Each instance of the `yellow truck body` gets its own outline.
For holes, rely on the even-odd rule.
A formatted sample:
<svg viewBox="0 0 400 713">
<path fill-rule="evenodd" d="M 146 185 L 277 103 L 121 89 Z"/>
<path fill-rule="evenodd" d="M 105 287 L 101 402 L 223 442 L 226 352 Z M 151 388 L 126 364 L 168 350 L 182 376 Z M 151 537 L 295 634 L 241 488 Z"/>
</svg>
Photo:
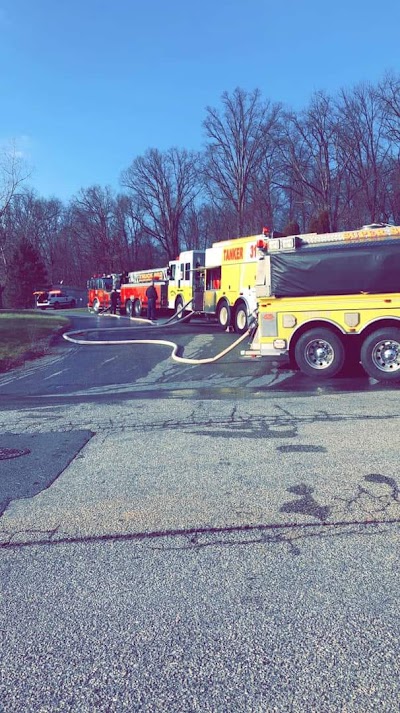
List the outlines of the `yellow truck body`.
<svg viewBox="0 0 400 713">
<path fill-rule="evenodd" d="M 216 315 L 222 328 L 233 327 L 234 331 L 241 333 L 247 329 L 250 316 L 256 308 L 257 300 L 255 292 L 258 254 L 257 243 L 260 237 L 258 234 L 214 243 L 212 247 L 206 250 L 205 259 L 205 276 L 204 313 L 211 315 Z"/>
<path fill-rule="evenodd" d="M 176 312 L 194 312 L 216 317 L 223 329 L 233 328 L 236 332 L 243 333 L 247 329 L 250 317 L 256 308 L 256 279 L 258 254 L 257 245 L 260 235 L 253 235 L 216 242 L 204 251 L 184 251 L 177 259 L 169 263 L 168 303 L 169 308 Z"/>
<path fill-rule="evenodd" d="M 296 253 L 295 240 L 290 248 L 291 254 L 286 256 L 288 271 L 293 270 L 293 291 L 312 290 L 322 274 L 327 289 L 340 290 L 341 281 L 347 286 L 354 280 L 354 293 L 347 290 L 345 294 L 320 294 L 290 296 L 290 278 L 285 275 L 285 258 L 279 268 L 275 283 L 273 274 L 274 256 L 279 250 L 278 244 L 261 249 L 257 284 L 258 306 L 257 327 L 249 350 L 243 352 L 243 356 L 289 356 L 292 362 L 306 374 L 318 378 L 334 377 L 351 360 L 359 361 L 369 376 L 378 380 L 400 380 L 400 270 L 400 228 L 394 225 L 384 236 L 389 239 L 383 242 L 381 227 L 374 241 L 374 229 L 368 229 L 368 246 L 359 236 L 361 231 L 354 231 L 354 243 L 360 243 L 351 253 L 345 246 L 333 255 L 322 236 L 320 242 L 323 248 L 312 265 L 312 259 L 317 253 L 310 250 Z M 362 283 L 384 285 L 386 278 L 391 291 L 372 292 L 356 291 Z M 336 244 L 345 236 L 346 245 L 351 243 L 352 231 L 337 234 Z M 368 275 L 363 275 L 366 254 L 369 260 Z M 286 296 L 275 296 L 274 288 L 283 292 Z M 328 272 L 333 264 L 336 271 L 332 277 Z M 291 241 L 286 238 L 285 250 Z M 349 267 L 351 259 L 356 268 Z M 318 241 L 313 235 L 313 244 Z M 295 236 L 300 242 L 302 236 Z M 393 289 L 398 285 L 399 291 Z"/>
</svg>

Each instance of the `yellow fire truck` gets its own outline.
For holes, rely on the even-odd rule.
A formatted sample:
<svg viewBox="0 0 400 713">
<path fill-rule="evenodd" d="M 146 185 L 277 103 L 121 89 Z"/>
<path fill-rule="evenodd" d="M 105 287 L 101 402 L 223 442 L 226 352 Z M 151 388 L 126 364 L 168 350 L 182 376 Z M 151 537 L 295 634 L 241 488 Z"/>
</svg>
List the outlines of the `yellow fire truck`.
<svg viewBox="0 0 400 713">
<path fill-rule="evenodd" d="M 204 263 L 205 250 L 195 250 L 193 251 L 183 251 L 176 260 L 170 261 L 168 265 L 168 306 L 173 312 L 183 316 L 185 312 L 192 312 L 196 311 L 194 305 L 198 303 L 199 299 L 198 294 L 202 294 L 202 272 L 201 267 Z M 187 309 L 184 313 L 184 308 L 187 304 Z"/>
<path fill-rule="evenodd" d="M 222 328 L 233 327 L 235 332 L 242 333 L 246 331 L 250 316 L 255 309 L 257 303 L 255 290 L 257 267 L 257 244 L 261 235 L 254 235 L 214 243 L 212 247 L 206 250 L 205 261 L 205 278 L 204 305 L 203 309 L 206 314 L 215 314 Z"/>
<path fill-rule="evenodd" d="M 238 333 L 246 332 L 250 316 L 256 307 L 256 295 L 255 288 L 257 264 L 257 245 L 260 235 L 256 235 L 227 240 L 215 243 L 203 253 L 190 251 L 181 253 L 178 260 L 169 262 L 169 272 L 168 299 L 170 308 L 179 312 L 191 299 L 192 301 L 186 310 L 216 317 L 223 329 L 231 327 Z"/>
<path fill-rule="evenodd" d="M 369 375 L 377 380 L 400 380 L 400 226 L 370 225 L 358 230 L 327 234 L 312 234 L 260 240 L 256 287 L 258 302 L 257 328 L 250 348 L 241 354 L 246 357 L 288 355 L 293 363 L 304 373 L 315 378 L 331 377 L 339 373 L 346 362 L 355 358 Z"/>
</svg>

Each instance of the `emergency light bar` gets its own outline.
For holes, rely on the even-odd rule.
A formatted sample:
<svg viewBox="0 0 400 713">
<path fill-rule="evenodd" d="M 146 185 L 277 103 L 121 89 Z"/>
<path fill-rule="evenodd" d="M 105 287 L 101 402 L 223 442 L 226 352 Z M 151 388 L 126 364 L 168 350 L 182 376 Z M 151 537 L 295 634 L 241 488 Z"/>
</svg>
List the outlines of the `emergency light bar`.
<svg viewBox="0 0 400 713">
<path fill-rule="evenodd" d="M 276 252 L 282 250 L 293 250 L 297 248 L 301 243 L 301 239 L 297 236 L 288 236 L 290 237 L 278 238 L 270 240 L 267 244 L 267 248 L 269 252 Z"/>
</svg>

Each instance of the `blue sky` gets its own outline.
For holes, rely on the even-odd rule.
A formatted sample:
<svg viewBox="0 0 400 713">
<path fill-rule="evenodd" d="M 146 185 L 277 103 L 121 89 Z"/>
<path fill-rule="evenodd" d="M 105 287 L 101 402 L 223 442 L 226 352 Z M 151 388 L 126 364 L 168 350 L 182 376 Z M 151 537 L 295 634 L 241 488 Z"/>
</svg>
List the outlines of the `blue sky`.
<svg viewBox="0 0 400 713">
<path fill-rule="evenodd" d="M 0 145 L 14 138 L 34 170 L 29 184 L 44 198 L 55 196 L 66 202 L 82 188 L 97 184 L 118 190 L 121 171 L 150 146 L 165 150 L 173 146 L 200 150 L 204 141 L 202 126 L 206 105 L 219 106 L 221 94 L 238 86 L 249 91 L 260 88 L 263 98 L 299 109 L 307 105 L 314 91 L 322 89 L 332 94 L 365 81 L 377 83 L 388 69 L 400 73 L 400 46 L 398 40 L 400 20 L 400 0 L 386 0 L 380 4 L 369 0 L 338 0 L 329 4 L 318 0 L 207 0 L 185 2 L 178 0 L 39 0 L 0 0 L 0 67 L 1 75 Z"/>
</svg>

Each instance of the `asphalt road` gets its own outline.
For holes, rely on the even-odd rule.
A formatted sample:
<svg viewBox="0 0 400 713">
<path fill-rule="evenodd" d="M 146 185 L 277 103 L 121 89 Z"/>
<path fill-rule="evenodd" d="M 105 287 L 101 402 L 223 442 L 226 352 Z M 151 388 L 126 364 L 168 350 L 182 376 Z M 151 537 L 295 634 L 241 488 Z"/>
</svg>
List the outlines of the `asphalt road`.
<svg viewBox="0 0 400 713">
<path fill-rule="evenodd" d="M 39 362 L 28 362 L 21 368 L 0 377 L 0 395 L 4 409 L 11 405 L 38 405 L 42 403 L 69 403 L 93 400 L 106 402 L 115 395 L 120 399 L 136 397 L 151 398 L 232 398 L 249 399 L 262 398 L 271 393 L 283 394 L 300 393 L 309 395 L 372 391 L 395 391 L 400 385 L 387 385 L 368 378 L 360 366 L 344 372 L 340 377 L 317 382 L 291 369 L 287 359 L 274 360 L 269 358 L 244 359 L 240 352 L 251 344 L 247 339 L 221 359 L 211 364 L 180 364 L 171 360 L 172 347 L 159 345 L 127 344 L 116 345 L 109 342 L 143 339 L 172 341 L 179 346 L 181 356 L 194 360 L 214 357 L 237 341 L 238 335 L 221 331 L 217 323 L 196 317 L 188 324 L 166 325 L 163 318 L 154 326 L 139 325 L 124 318 L 64 312 L 71 317 L 71 330 L 82 330 L 77 336 L 96 342 L 95 346 L 77 346 L 60 339 L 50 355 Z"/>
<path fill-rule="evenodd" d="M 398 387 L 378 385 L 358 371 L 318 386 L 285 365 L 267 360 L 242 361 L 238 349 L 212 365 L 181 365 L 171 362 L 168 348 L 150 345 L 72 346 L 63 342 L 47 357 L 0 378 L 0 486 L 4 512 L 0 519 L 2 610 L 0 701 L 6 713 L 69 711 L 319 711 L 397 711 L 399 699 L 399 556 L 400 476 L 398 472 Z M 237 338 L 201 321 L 172 328 L 157 327 L 156 335 L 179 342 L 185 356 L 203 358 L 218 353 Z M 124 321 L 83 316 L 78 328 L 115 324 L 126 339 Z"/>
</svg>

